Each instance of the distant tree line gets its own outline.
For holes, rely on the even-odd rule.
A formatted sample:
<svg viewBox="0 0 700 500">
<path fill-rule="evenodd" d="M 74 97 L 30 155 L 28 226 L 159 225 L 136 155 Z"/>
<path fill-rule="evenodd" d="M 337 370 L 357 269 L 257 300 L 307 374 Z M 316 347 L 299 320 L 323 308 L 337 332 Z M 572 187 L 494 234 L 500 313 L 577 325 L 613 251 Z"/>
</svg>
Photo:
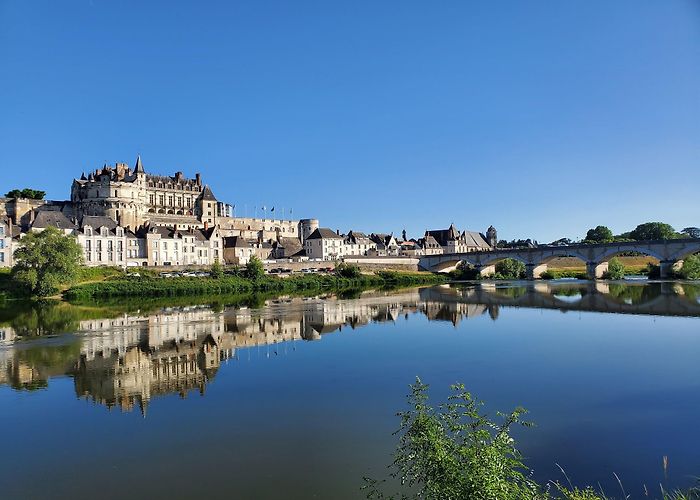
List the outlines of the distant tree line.
<svg viewBox="0 0 700 500">
<path fill-rule="evenodd" d="M 680 231 L 676 231 L 670 224 L 659 222 L 646 222 L 637 226 L 634 230 L 615 235 L 607 226 L 599 225 L 588 230 L 585 239 L 580 243 L 589 244 L 652 240 L 666 240 L 684 238 L 700 238 L 700 228 L 696 227 L 688 227 L 684 228 Z M 559 246 L 569 245 L 577 243 L 568 238 L 562 238 L 552 242 L 550 245 Z M 503 246 L 503 248 L 512 248 L 509 246 Z"/>
<path fill-rule="evenodd" d="M 45 191 L 30 189 L 32 188 L 26 188 L 22 189 L 14 189 L 7 192 L 5 196 L 8 198 L 22 198 L 38 200 L 43 200 L 46 195 Z"/>
</svg>

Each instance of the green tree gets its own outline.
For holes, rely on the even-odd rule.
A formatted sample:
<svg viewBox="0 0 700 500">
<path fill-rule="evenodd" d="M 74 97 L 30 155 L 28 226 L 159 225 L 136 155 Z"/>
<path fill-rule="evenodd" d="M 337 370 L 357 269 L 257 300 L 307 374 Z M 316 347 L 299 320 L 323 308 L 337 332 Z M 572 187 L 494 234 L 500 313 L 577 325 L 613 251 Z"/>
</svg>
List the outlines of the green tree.
<svg viewBox="0 0 700 500">
<path fill-rule="evenodd" d="M 605 243 L 613 241 L 613 234 L 611 230 L 605 226 L 599 225 L 594 228 L 588 230 L 585 240 L 588 241 L 598 243 Z"/>
<path fill-rule="evenodd" d="M 691 255 L 684 259 L 683 264 L 679 272 L 679 274 L 682 278 L 695 280 L 700 279 L 700 256 L 696 254 L 697 255 Z"/>
<path fill-rule="evenodd" d="M 496 277 L 502 279 L 521 279 L 525 277 L 525 264 L 515 259 L 507 258 L 497 263 L 495 267 L 496 271 Z"/>
<path fill-rule="evenodd" d="M 224 273 L 223 268 L 218 259 L 217 258 L 211 266 L 210 271 L 210 276 L 215 279 L 219 279 L 219 278 L 223 277 Z"/>
<path fill-rule="evenodd" d="M 676 233 L 672 226 L 668 224 L 659 222 L 649 222 L 638 225 L 633 231 L 630 232 L 630 238 L 638 241 L 643 240 L 667 240 L 676 238 Z"/>
<path fill-rule="evenodd" d="M 356 278 L 361 275 L 361 271 L 359 266 L 352 264 L 340 263 L 334 268 L 334 273 L 338 276 L 346 278 Z"/>
<path fill-rule="evenodd" d="M 40 200 L 44 199 L 46 192 L 29 188 L 25 188 L 21 190 L 19 189 L 14 189 L 6 193 L 6 197 L 11 198 L 24 198 Z"/>
<path fill-rule="evenodd" d="M 609 279 L 616 280 L 623 279 L 625 275 L 625 268 L 622 262 L 618 258 L 614 257 L 608 262 L 608 270 L 604 274 L 604 279 Z"/>
<path fill-rule="evenodd" d="M 74 237 L 64 234 L 56 228 L 50 227 L 39 233 L 31 232 L 20 240 L 19 247 L 15 254 L 15 265 L 13 269 L 13 279 L 25 287 L 32 296 L 47 296 L 56 291 L 59 286 L 71 283 L 75 278 L 82 260 L 82 250 Z"/>
<path fill-rule="evenodd" d="M 693 238 L 700 238 L 700 228 L 694 227 L 689 227 L 682 229 L 681 234 L 688 237 Z"/>
<path fill-rule="evenodd" d="M 252 256 L 246 265 L 246 270 L 245 274 L 247 278 L 254 280 L 259 279 L 264 276 L 264 267 L 262 262 L 257 256 Z"/>
</svg>

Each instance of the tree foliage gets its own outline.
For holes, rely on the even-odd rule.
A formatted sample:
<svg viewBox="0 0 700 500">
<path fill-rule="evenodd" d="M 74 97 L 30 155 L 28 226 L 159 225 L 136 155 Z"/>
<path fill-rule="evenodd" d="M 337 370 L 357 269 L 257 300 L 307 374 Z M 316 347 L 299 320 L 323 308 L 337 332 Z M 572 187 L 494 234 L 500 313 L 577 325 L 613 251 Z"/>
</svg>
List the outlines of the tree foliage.
<svg viewBox="0 0 700 500">
<path fill-rule="evenodd" d="M 218 259 L 217 258 L 211 266 L 210 271 L 210 276 L 215 279 L 219 279 L 219 278 L 223 277 L 224 273 L 223 268 Z"/>
<path fill-rule="evenodd" d="M 687 227 L 683 229 L 682 228 L 681 234 L 688 237 L 693 238 L 700 238 L 700 228 L 696 227 Z"/>
<path fill-rule="evenodd" d="M 496 271 L 496 279 L 521 279 L 525 277 L 525 264 L 515 259 L 507 258 L 497 263 L 495 267 Z"/>
<path fill-rule="evenodd" d="M 245 267 L 245 275 L 248 279 L 255 280 L 262 278 L 264 275 L 264 267 L 262 262 L 259 258 L 255 256 L 251 256 L 248 262 Z"/>
<path fill-rule="evenodd" d="M 695 280 L 700 279 L 700 256 L 696 254 L 697 255 L 691 255 L 684 259 L 683 264 L 678 274 L 685 279 L 690 279 Z"/>
<path fill-rule="evenodd" d="M 604 278 L 607 279 L 617 280 L 625 278 L 625 267 L 623 263 L 616 257 L 612 257 L 608 263 L 608 270 L 604 274 Z"/>
<path fill-rule="evenodd" d="M 598 243 L 605 243 L 612 242 L 614 237 L 612 232 L 607 226 L 599 225 L 594 228 L 588 230 L 585 240 L 588 241 Z"/>
<path fill-rule="evenodd" d="M 6 197 L 11 198 L 25 198 L 39 200 L 43 200 L 46 194 L 45 191 L 30 189 L 32 188 L 26 188 L 22 189 L 14 189 L 6 193 Z"/>
<path fill-rule="evenodd" d="M 452 386 L 452 393 L 445 402 L 435 408 L 429 405 L 428 386 L 417 379 L 408 396 L 408 409 L 398 413 L 401 423 L 397 433 L 399 440 L 390 469 L 390 477 L 380 480 L 364 477 L 367 498 L 384 499 L 390 498 L 440 500 L 464 499 L 477 500 L 610 500 L 609 496 L 590 487 L 574 487 L 566 476 L 568 486 L 552 480 L 544 487 L 533 480 L 511 433 L 513 426 L 532 426 L 521 418 L 527 411 L 519 407 L 507 414 L 497 413 L 498 421 L 482 412 L 483 403 L 475 398 L 460 384 Z M 664 500 L 700 500 L 700 488 L 692 488 L 686 491 L 661 492 L 660 498 Z M 399 489 L 400 493 L 392 494 L 391 489 Z"/>
<path fill-rule="evenodd" d="M 474 398 L 461 384 L 452 386 L 452 392 L 446 403 L 440 404 L 436 410 L 428 404 L 428 386 L 417 379 L 408 397 L 409 409 L 400 413 L 399 443 L 393 459 L 391 476 L 397 479 L 414 494 L 408 498 L 445 499 L 538 499 L 538 486 L 526 477 L 526 468 L 511 436 L 511 426 L 516 425 L 531 425 L 522 421 L 521 417 L 526 411 L 520 407 L 505 415 L 499 414 L 503 422 L 494 422 L 480 410 L 483 403 Z M 366 478 L 368 498 L 385 498 L 381 482 Z"/>
<path fill-rule="evenodd" d="M 352 264 L 348 264 L 343 262 L 338 264 L 335 268 L 334 271 L 336 275 L 346 278 L 356 278 L 361 275 L 361 271 L 359 266 Z"/>
<path fill-rule="evenodd" d="M 25 287 L 32 296 L 47 296 L 56 291 L 59 286 L 71 283 L 75 278 L 82 260 L 82 250 L 73 236 L 65 235 L 55 228 L 50 227 L 39 233 L 30 232 L 20 240 L 19 247 L 15 254 L 15 265 L 13 269 L 13 276 L 16 281 Z"/>
<path fill-rule="evenodd" d="M 630 238 L 640 241 L 641 240 L 667 240 L 676 238 L 676 233 L 672 226 L 668 224 L 660 222 L 649 222 L 638 225 L 633 231 L 630 232 Z"/>
</svg>

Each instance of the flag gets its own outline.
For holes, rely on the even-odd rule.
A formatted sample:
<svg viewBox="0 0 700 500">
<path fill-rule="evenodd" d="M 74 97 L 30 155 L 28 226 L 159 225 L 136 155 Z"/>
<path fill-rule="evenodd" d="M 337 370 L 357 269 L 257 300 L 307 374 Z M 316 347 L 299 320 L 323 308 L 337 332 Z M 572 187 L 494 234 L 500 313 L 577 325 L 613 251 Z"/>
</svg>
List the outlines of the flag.
<svg viewBox="0 0 700 500">
<path fill-rule="evenodd" d="M 274 206 L 273 206 L 270 211 L 273 212 L 274 212 L 275 209 Z"/>
</svg>

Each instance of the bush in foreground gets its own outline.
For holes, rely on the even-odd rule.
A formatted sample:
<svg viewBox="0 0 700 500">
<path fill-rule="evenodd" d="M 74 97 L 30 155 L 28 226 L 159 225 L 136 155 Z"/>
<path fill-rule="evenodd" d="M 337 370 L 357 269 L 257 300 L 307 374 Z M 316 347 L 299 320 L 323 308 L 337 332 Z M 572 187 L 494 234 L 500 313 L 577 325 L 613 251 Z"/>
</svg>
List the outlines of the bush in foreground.
<svg viewBox="0 0 700 500">
<path fill-rule="evenodd" d="M 399 441 L 390 470 L 390 477 L 382 480 L 364 477 L 367 498 L 384 499 L 388 498 L 441 500 L 460 499 L 493 500 L 612 500 L 610 496 L 597 492 L 593 487 L 576 488 L 567 479 L 568 487 L 558 482 L 550 482 L 544 487 L 533 480 L 511 434 L 511 428 L 516 425 L 532 426 L 521 418 L 527 411 L 519 407 L 507 414 L 498 413 L 499 421 L 495 421 L 481 411 L 483 403 L 475 398 L 460 384 L 452 386 L 452 392 L 447 401 L 434 408 L 428 404 L 428 386 L 417 379 L 408 396 L 408 409 L 400 413 Z M 685 492 L 666 492 L 662 489 L 658 498 L 665 500 L 700 500 L 700 489 L 695 488 Z M 400 493 L 394 494 L 387 492 L 388 487 L 398 480 Z M 630 497 L 623 493 L 623 498 Z"/>
</svg>

